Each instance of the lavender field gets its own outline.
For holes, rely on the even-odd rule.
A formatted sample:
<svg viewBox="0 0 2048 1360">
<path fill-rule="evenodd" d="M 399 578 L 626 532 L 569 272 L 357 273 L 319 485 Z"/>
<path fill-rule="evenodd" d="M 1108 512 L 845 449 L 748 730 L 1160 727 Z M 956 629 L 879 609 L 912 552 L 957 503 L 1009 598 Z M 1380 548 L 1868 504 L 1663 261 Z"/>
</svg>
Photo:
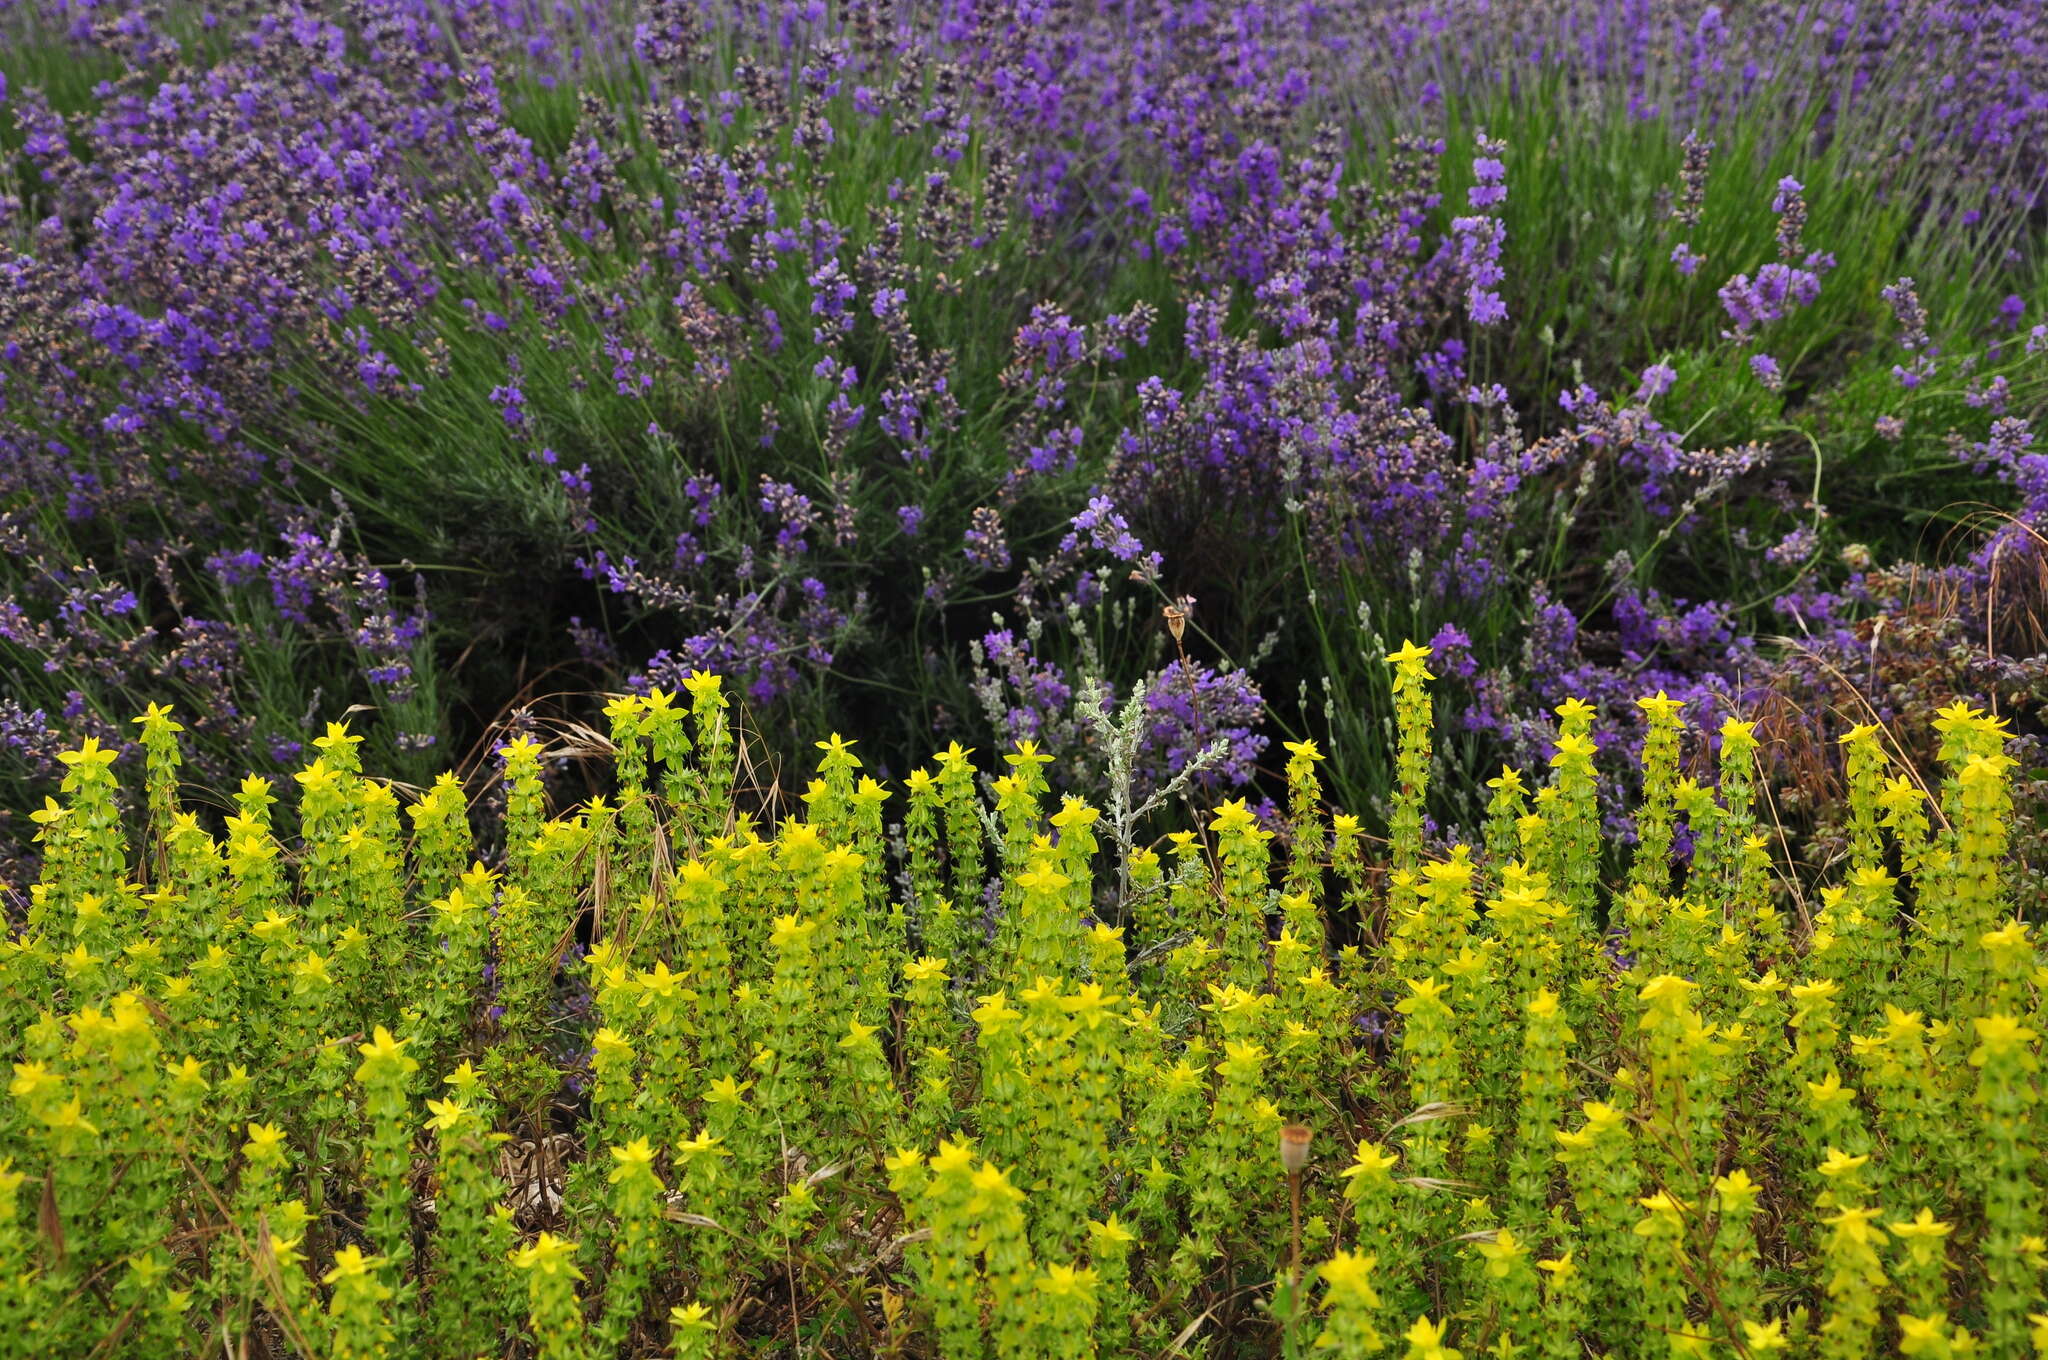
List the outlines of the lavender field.
<svg viewBox="0 0 2048 1360">
<path fill-rule="evenodd" d="M 2048 1342 L 2039 1026 L 2048 1016 L 2031 934 L 2048 858 L 2048 6 L 1980 0 L 777 0 L 326 0 L 289 4 L 0 0 L 0 1039 L 17 1076 L 0 1121 L 0 1356 L 1293 1355 L 2028 1355 Z M 1312 1169 L 1275 1159 L 1281 1129 L 1314 1130 Z"/>
</svg>

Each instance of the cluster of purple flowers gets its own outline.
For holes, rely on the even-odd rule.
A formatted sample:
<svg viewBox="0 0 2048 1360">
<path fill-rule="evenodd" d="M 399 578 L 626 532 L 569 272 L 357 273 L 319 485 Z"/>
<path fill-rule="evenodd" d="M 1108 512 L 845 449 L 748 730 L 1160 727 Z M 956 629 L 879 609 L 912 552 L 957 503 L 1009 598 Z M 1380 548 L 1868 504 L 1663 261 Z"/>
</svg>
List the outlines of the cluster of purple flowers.
<svg viewBox="0 0 2048 1360">
<path fill-rule="evenodd" d="M 1868 146 L 1873 183 L 1939 164 L 1934 216 L 2036 212 L 2048 151 L 2041 12 L 1944 0 L 1818 0 L 1801 20 L 1713 5 L 1356 3 L 912 5 L 575 0 L 359 0 L 234 9 L 200 21 L 141 0 L 17 0 L 0 19 L 0 750 L 36 774 L 58 729 L 107 733 L 150 698 L 178 699 L 210 774 L 291 757 L 294 721 L 369 702 L 405 751 L 448 736 L 450 686 L 482 713 L 526 703 L 535 674 L 573 664 L 583 685 L 671 685 L 694 667 L 726 672 L 759 704 L 817 698 L 845 668 L 873 669 L 958 720 L 968 689 L 1004 735 L 1056 734 L 1085 675 L 1147 696 L 1146 778 L 1165 779 L 1219 737 L 1230 783 L 1258 775 L 1267 700 L 1301 676 L 1257 665 L 1303 649 L 1263 635 L 1340 597 L 1398 601 L 1469 695 L 1468 726 L 1523 743 L 1565 691 L 1614 700 L 1646 685 L 1733 702 L 1757 655 L 1737 612 L 1565 560 L 1584 540 L 1552 530 L 1594 501 L 1628 504 L 1662 545 L 1762 475 L 1769 450 L 1742 440 L 1708 448 L 1680 431 L 1685 385 L 1667 355 L 1629 355 L 1638 388 L 1495 371 L 1496 338 L 1515 327 L 1514 146 L 1484 134 L 1454 158 L 1442 110 L 1529 70 L 1555 73 L 1685 137 L 1670 219 L 1700 241 L 1714 132 L 1749 109 L 1844 140 L 1910 125 L 1916 147 Z M 1797 355 L 1771 338 L 1817 300 L 1833 264 L 1802 181 L 1774 188 L 1775 252 L 1701 286 L 1755 381 L 1778 393 Z M 2027 525 L 2048 512 L 2048 481 L 2030 448 L 2033 389 L 2005 371 L 2048 336 L 2017 295 L 1963 398 L 1983 429 L 1958 451 L 2011 485 Z M 1214 627 L 1184 659 L 1098 635 L 1180 593 L 1201 593 Z M 1951 371 L 1912 278 L 1886 289 L 1910 390 Z M 1803 578 L 1788 594 L 1831 636 L 1869 597 Z M 1819 549 L 1796 515 L 1759 537 L 1759 562 L 1801 572 Z M 85 94 L 29 78 L 68 63 L 110 76 Z M 961 640 L 979 637 L 981 678 L 945 689 Z M 1685 242 L 1667 251 L 1681 277 L 1707 263 Z M 521 658 L 497 676 L 475 659 L 498 645 Z M 993 600 L 1024 624 L 990 629 Z"/>
</svg>

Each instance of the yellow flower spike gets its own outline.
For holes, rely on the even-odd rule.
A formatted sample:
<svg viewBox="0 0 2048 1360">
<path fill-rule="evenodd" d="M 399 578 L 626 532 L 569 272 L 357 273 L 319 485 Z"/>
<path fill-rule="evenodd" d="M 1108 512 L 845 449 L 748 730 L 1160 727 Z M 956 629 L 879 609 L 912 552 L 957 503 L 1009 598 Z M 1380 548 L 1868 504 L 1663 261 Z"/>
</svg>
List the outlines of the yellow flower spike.
<svg viewBox="0 0 2048 1360">
<path fill-rule="evenodd" d="M 1339 1251 L 1317 1268 L 1317 1274 L 1326 1287 L 1325 1307 L 1340 1303 L 1351 1303 L 1367 1308 L 1378 1307 L 1379 1298 L 1373 1286 L 1373 1275 L 1377 1262 L 1377 1255 L 1349 1251 Z"/>
<path fill-rule="evenodd" d="M 280 1152 L 286 1136 L 283 1128 L 279 1125 L 249 1122 L 245 1130 L 247 1137 L 243 1150 L 245 1155 L 253 1159 L 265 1158 Z"/>
<path fill-rule="evenodd" d="M 1516 1261 L 1528 1256 L 1528 1249 L 1508 1228 L 1500 1228 L 1490 1240 L 1481 1240 L 1477 1245 L 1477 1250 L 1486 1263 L 1485 1272 L 1489 1277 L 1503 1279 L 1511 1272 Z"/>
<path fill-rule="evenodd" d="M 1047 861 L 1039 860 L 1029 869 L 1016 875 L 1015 884 L 1028 893 L 1055 896 L 1071 885 L 1073 879 L 1052 869 Z"/>
<path fill-rule="evenodd" d="M 1826 1156 L 1818 1168 L 1820 1174 L 1831 1179 L 1852 1173 L 1860 1169 L 1870 1161 L 1869 1155 L 1852 1156 L 1838 1148 L 1830 1146 Z"/>
<path fill-rule="evenodd" d="M 1438 1001 L 1449 991 L 1448 986 L 1432 978 L 1404 980 L 1412 995 L 1396 1004 L 1395 1011 L 1405 1015 L 1413 1014 L 1417 1009 Z"/>
<path fill-rule="evenodd" d="M 1088 828 L 1094 825 L 1100 818 L 1100 811 L 1076 796 L 1067 795 L 1062 798 L 1062 809 L 1049 819 L 1052 826 L 1062 831 L 1072 827 Z"/>
<path fill-rule="evenodd" d="M 1886 1235 L 1884 1229 L 1875 1222 L 1882 1211 L 1874 1207 L 1845 1207 L 1821 1221 L 1833 1229 L 1846 1241 L 1860 1245 L 1883 1239 Z"/>
<path fill-rule="evenodd" d="M 453 1130 L 470 1112 L 470 1107 L 458 1099 L 444 1100 L 429 1098 L 427 1103 L 431 1116 L 424 1127 L 429 1131 L 437 1132 Z"/>
<path fill-rule="evenodd" d="M 693 669 L 683 681 L 684 688 L 694 700 L 708 700 L 721 698 L 721 678 L 713 673 Z"/>
<path fill-rule="evenodd" d="M 813 747 L 825 753 L 820 763 L 822 768 L 857 768 L 859 763 L 850 748 L 858 742 L 844 738 L 841 734 L 833 733 L 826 740 L 815 742 Z"/>
<path fill-rule="evenodd" d="M 1053 760 L 1052 756 L 1039 752 L 1036 741 L 1021 738 L 1017 743 L 1014 753 L 1006 755 L 1003 760 L 1013 768 L 1020 770 L 1030 767 L 1049 765 Z"/>
<path fill-rule="evenodd" d="M 1060 1264 L 1049 1265 L 1037 1285 L 1041 1294 L 1057 1297 L 1086 1299 L 1092 1295 L 1099 1281 L 1095 1270 Z"/>
<path fill-rule="evenodd" d="M 365 1073 L 391 1071 L 399 1075 L 408 1074 L 418 1069 L 420 1063 L 404 1052 L 409 1040 L 397 1040 L 385 1026 L 379 1025 L 374 1028 L 371 1042 L 358 1045 L 358 1052 L 362 1054 L 364 1061 L 358 1073 L 358 1079 L 362 1079 Z"/>
<path fill-rule="evenodd" d="M 323 753 L 334 751 L 350 752 L 363 741 L 363 737 L 349 733 L 347 722 L 328 722 L 323 736 L 315 739 L 312 744 Z"/>
<path fill-rule="evenodd" d="M 971 1168 L 975 1157 L 970 1141 L 963 1139 L 958 1141 L 941 1140 L 936 1152 L 931 1155 L 928 1161 L 929 1170 L 936 1176 L 964 1172 Z"/>
<path fill-rule="evenodd" d="M 1713 1187 L 1723 1209 L 1728 1210 L 1743 1211 L 1755 1204 L 1763 1189 L 1743 1170 L 1739 1168 L 1713 1181 Z"/>
<path fill-rule="evenodd" d="M 165 1070 L 174 1082 L 189 1086 L 193 1086 L 202 1091 L 210 1089 L 210 1084 L 204 1076 L 204 1064 L 195 1057 L 188 1054 L 181 1062 L 165 1064 Z"/>
<path fill-rule="evenodd" d="M 1670 698 L 1664 690 L 1660 689 L 1656 695 L 1643 697 L 1636 700 L 1637 705 L 1653 722 L 1668 722 L 1675 719 L 1684 706 L 1684 701 Z"/>
<path fill-rule="evenodd" d="M 649 1139 L 643 1136 L 622 1145 L 612 1146 L 609 1150 L 616 1164 L 607 1177 L 611 1183 L 643 1174 L 653 1176 L 652 1167 L 656 1152 Z"/>
<path fill-rule="evenodd" d="M 1654 978 L 1639 990 L 1639 999 L 1655 1005 L 1664 1005 L 1671 1010 L 1682 1007 L 1691 993 L 1697 989 L 1697 984 L 1678 976 L 1666 974 Z"/>
<path fill-rule="evenodd" d="M 1908 1242 L 1916 1240 L 1934 1241 L 1944 1239 L 1954 1231 L 1954 1225 L 1937 1220 L 1930 1208 L 1922 1207 L 1910 1222 L 1890 1222 L 1886 1226 L 1893 1235 Z"/>
<path fill-rule="evenodd" d="M 333 980 L 327 969 L 327 958 L 313 950 L 309 949 L 291 965 L 291 971 L 296 980 L 310 984 L 331 985 Z"/>
<path fill-rule="evenodd" d="M 742 1081 L 730 1075 L 713 1080 L 706 1089 L 705 1100 L 710 1104 L 736 1106 L 741 1103 L 747 1091 L 755 1084 L 750 1081 Z"/>
<path fill-rule="evenodd" d="M 1416 643 L 1411 640 L 1405 640 L 1402 647 L 1396 651 L 1389 653 L 1386 659 L 1388 663 L 1396 666 L 1417 665 L 1427 660 L 1433 653 L 1433 648 Z"/>
<path fill-rule="evenodd" d="M 514 1251 L 511 1258 L 513 1264 L 523 1270 L 531 1270 L 547 1276 L 565 1274 L 578 1281 L 585 1278 L 572 1262 L 577 1249 L 576 1244 L 543 1230 L 532 1244 Z"/>
<path fill-rule="evenodd" d="M 984 1163 L 972 1172 L 969 1182 L 973 1192 L 967 1206 L 967 1212 L 971 1215 L 987 1214 L 1002 1204 L 1024 1201 L 1025 1193 L 1011 1182 L 1007 1171 L 988 1163 Z"/>
<path fill-rule="evenodd" d="M 1425 1314 L 1416 1319 L 1403 1335 L 1409 1346 L 1407 1354 L 1410 1360 L 1460 1360 L 1461 1352 L 1444 1345 L 1448 1324 L 1437 1324 Z"/>
<path fill-rule="evenodd" d="M 801 919 L 793 914 L 775 917 L 771 927 L 769 943 L 771 947 L 779 950 L 799 944 L 815 934 L 818 928 L 817 921 Z"/>
<path fill-rule="evenodd" d="M 1215 816 L 1210 828 L 1219 835 L 1243 834 L 1258 828 L 1258 817 L 1249 810 L 1245 799 L 1228 800 L 1214 810 Z"/>
<path fill-rule="evenodd" d="M 950 975 L 947 970 L 947 960 L 931 956 L 923 956 L 904 965 L 904 974 L 906 982 L 936 981 L 950 981 Z"/>
<path fill-rule="evenodd" d="M 83 1134 L 96 1136 L 99 1132 L 98 1127 L 84 1117 L 81 1097 L 73 1096 L 70 1100 L 55 1108 L 42 1110 L 38 1116 L 42 1123 L 54 1131 L 75 1131 Z"/>
<path fill-rule="evenodd" d="M 78 749 L 60 752 L 57 759 L 68 768 L 85 770 L 90 773 L 102 770 L 113 763 L 118 756 L 118 750 L 103 748 L 97 737 L 87 737 Z"/>
<path fill-rule="evenodd" d="M 1325 757 L 1311 738 L 1299 741 L 1283 743 L 1283 748 L 1292 756 L 1300 760 L 1311 763 L 1322 761 Z"/>
<path fill-rule="evenodd" d="M 2024 1047 L 2034 1042 L 2039 1036 L 2012 1016 L 1996 1015 L 1977 1018 L 1974 1022 L 1980 1046 L 1971 1053 L 1969 1060 L 1972 1065 L 1982 1067 L 1987 1058 Z"/>
<path fill-rule="evenodd" d="M 668 1319 L 672 1329 L 683 1332 L 710 1331 L 718 1325 L 707 1304 L 693 1303 L 688 1305 L 676 1305 L 671 1308 Z"/>
<path fill-rule="evenodd" d="M 1087 1225 L 1091 1240 L 1099 1244 L 1113 1245 L 1136 1242 L 1137 1237 L 1112 1214 L 1102 1221 L 1090 1221 Z"/>
<path fill-rule="evenodd" d="M 483 1080 L 470 1061 L 465 1059 L 443 1080 L 443 1084 L 455 1091 L 459 1097 L 468 1098 L 477 1093 L 483 1087 Z"/>
<path fill-rule="evenodd" d="M 32 1100 L 43 1091 L 62 1087 L 64 1078 L 52 1073 L 43 1062 L 13 1063 L 14 1078 L 10 1083 L 10 1093 L 19 1099 Z"/>
<path fill-rule="evenodd" d="M 151 702 L 143 714 L 131 720 L 133 724 L 143 727 L 148 732 L 176 733 L 186 730 L 182 725 L 174 721 L 172 715 L 173 711 L 172 706 Z"/>
<path fill-rule="evenodd" d="M 1361 1141 L 1356 1150 L 1352 1164 L 1339 1174 L 1347 1180 L 1360 1178 L 1375 1179 L 1386 1177 L 1399 1162 L 1399 1154 L 1370 1141 Z"/>
<path fill-rule="evenodd" d="M 341 1280 L 359 1277 L 374 1273 L 383 1263 L 382 1257 L 366 1256 L 359 1246 L 349 1245 L 336 1253 L 333 1268 L 322 1277 L 324 1283 L 333 1284 Z"/>
<path fill-rule="evenodd" d="M 1008 995 L 1001 991 L 979 997 L 979 1004 L 971 1014 L 971 1018 L 977 1026 L 985 1030 L 991 1026 L 1023 1019 L 1022 1013 L 1009 1005 Z"/>
<path fill-rule="evenodd" d="M 1773 1320 L 1764 1324 L 1744 1319 L 1742 1324 L 1747 1350 L 1751 1356 L 1766 1356 L 1790 1350 L 1791 1342 L 1785 1335 L 1782 1320 Z"/>
<path fill-rule="evenodd" d="M 728 1156 L 733 1155 L 723 1147 L 724 1139 L 711 1135 L 707 1126 L 693 1138 L 677 1144 L 674 1150 L 677 1157 L 685 1161 L 692 1161 L 703 1156 Z"/>
</svg>

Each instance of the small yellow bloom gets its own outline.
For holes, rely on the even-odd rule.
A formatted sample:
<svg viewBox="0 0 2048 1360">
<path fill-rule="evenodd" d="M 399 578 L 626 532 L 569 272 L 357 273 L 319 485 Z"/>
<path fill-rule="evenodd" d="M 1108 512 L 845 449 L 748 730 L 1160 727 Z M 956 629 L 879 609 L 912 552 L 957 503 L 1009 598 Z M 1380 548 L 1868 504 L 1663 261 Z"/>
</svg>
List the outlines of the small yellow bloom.
<svg viewBox="0 0 2048 1360">
<path fill-rule="evenodd" d="M 584 1275 L 572 1264 L 577 1245 L 543 1230 L 532 1244 L 514 1251 L 511 1258 L 514 1265 L 523 1270 L 534 1270 L 549 1276 L 565 1273 L 573 1279 L 582 1280 Z"/>
</svg>

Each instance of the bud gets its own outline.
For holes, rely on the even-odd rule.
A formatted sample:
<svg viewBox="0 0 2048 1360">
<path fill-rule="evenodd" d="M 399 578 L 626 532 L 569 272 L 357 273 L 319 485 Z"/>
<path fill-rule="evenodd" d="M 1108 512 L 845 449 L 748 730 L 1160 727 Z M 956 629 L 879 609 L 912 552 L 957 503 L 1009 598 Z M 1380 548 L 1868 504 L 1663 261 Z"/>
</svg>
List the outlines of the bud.
<svg viewBox="0 0 2048 1360">
<path fill-rule="evenodd" d="M 1279 1158 L 1285 1173 L 1290 1177 L 1300 1175 L 1309 1162 L 1312 1129 L 1295 1123 L 1281 1127 L 1279 1138 Z"/>
</svg>

